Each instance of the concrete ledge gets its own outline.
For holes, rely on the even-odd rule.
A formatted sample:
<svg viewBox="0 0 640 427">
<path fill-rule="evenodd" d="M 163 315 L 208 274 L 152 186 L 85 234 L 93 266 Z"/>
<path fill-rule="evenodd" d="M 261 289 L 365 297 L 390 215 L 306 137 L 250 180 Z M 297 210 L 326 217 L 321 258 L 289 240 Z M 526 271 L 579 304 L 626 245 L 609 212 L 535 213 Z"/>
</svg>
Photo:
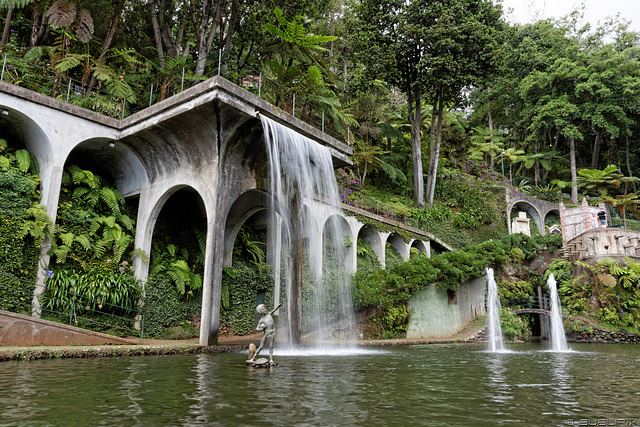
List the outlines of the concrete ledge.
<svg viewBox="0 0 640 427">
<path fill-rule="evenodd" d="M 139 340 L 122 338 L 67 325 L 10 312 L 0 310 L 0 346 L 58 346 L 81 345 L 96 345 L 119 344 L 132 345 L 139 344 Z"/>
</svg>

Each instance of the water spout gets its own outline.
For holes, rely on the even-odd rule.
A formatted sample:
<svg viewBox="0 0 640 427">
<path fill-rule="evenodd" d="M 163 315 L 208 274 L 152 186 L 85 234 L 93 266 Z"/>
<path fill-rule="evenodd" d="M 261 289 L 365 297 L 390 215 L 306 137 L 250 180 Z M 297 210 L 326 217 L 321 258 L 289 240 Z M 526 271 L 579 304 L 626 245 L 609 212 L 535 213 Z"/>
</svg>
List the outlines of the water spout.
<svg viewBox="0 0 640 427">
<path fill-rule="evenodd" d="M 550 315 L 550 329 L 551 351 L 564 352 L 569 351 L 564 331 L 563 322 L 560 307 L 560 302 L 557 290 L 556 282 L 553 273 L 551 273 L 548 278 L 547 285 L 550 291 L 551 314 Z"/>
<path fill-rule="evenodd" d="M 260 115 L 270 167 L 271 203 L 271 219 L 270 224 L 276 245 L 269 245 L 269 251 L 279 251 L 268 255 L 279 271 L 274 275 L 282 284 L 276 282 L 275 303 L 283 300 L 282 315 L 278 328 L 282 330 L 286 323 L 290 344 L 298 344 L 305 334 L 316 342 L 338 337 L 344 342 L 352 342 L 355 337 L 355 319 L 351 297 L 350 279 L 346 272 L 342 224 L 336 218 L 341 214 L 339 193 L 330 152 L 327 148 L 268 118 Z"/>
<path fill-rule="evenodd" d="M 497 290 L 497 284 L 494 278 L 494 272 L 492 268 L 487 268 L 486 271 L 488 289 L 487 294 L 487 339 L 489 347 L 489 351 L 494 352 L 504 352 L 505 350 L 500 321 L 500 316 L 501 306 Z"/>
</svg>

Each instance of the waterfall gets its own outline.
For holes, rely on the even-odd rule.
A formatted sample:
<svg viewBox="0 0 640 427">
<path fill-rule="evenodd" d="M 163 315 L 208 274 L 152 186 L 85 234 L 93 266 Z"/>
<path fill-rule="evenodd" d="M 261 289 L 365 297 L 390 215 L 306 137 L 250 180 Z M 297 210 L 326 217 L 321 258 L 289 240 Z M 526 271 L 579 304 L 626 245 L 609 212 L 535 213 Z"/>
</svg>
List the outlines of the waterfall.
<svg viewBox="0 0 640 427">
<path fill-rule="evenodd" d="M 279 243 L 269 245 L 269 257 L 275 265 L 275 304 L 283 301 L 278 328 L 288 327 L 289 343 L 294 343 L 306 335 L 316 342 L 332 337 L 352 341 L 355 336 L 355 319 L 352 302 L 350 278 L 345 269 L 344 234 L 341 224 L 334 215 L 341 214 L 339 193 L 329 149 L 266 117 L 260 115 L 270 168 L 271 212 L 270 226 L 272 231 L 272 240 Z M 329 218 L 324 225 L 317 222 L 320 218 Z"/>
<path fill-rule="evenodd" d="M 553 273 L 551 273 L 548 278 L 547 285 L 550 291 L 551 314 L 550 315 L 550 331 L 551 349 L 552 351 L 563 352 L 569 351 L 565 336 L 562 317 L 560 309 L 560 302 L 557 290 L 557 285 Z"/>
<path fill-rule="evenodd" d="M 488 291 L 487 296 L 487 339 L 489 346 L 489 351 L 494 352 L 504 352 L 505 350 L 502 334 L 500 319 L 501 306 L 497 290 L 497 284 L 494 278 L 494 272 L 492 268 L 487 268 L 486 271 Z"/>
</svg>

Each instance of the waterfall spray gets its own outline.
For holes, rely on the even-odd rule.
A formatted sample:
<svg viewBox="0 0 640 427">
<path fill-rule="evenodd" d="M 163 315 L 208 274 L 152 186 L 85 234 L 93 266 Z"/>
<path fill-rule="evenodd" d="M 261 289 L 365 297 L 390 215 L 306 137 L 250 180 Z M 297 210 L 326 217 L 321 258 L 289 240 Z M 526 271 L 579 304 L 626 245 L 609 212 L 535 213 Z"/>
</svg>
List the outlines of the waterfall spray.
<svg viewBox="0 0 640 427">
<path fill-rule="evenodd" d="M 284 302 L 283 309 L 289 329 L 289 343 L 295 343 L 306 334 L 316 341 L 338 337 L 350 342 L 355 336 L 355 319 L 351 297 L 350 279 L 345 270 L 345 263 L 343 232 L 334 215 L 341 213 L 339 193 L 330 152 L 327 148 L 266 117 L 261 116 L 270 168 L 271 202 L 271 217 L 270 226 L 279 241 L 279 245 L 270 245 L 270 251 L 279 249 L 281 253 L 270 253 L 270 259 L 277 259 L 282 271 L 280 284 L 276 283 L 276 303 L 282 298 Z M 327 219 L 324 224 L 318 224 L 315 218 Z"/>
</svg>

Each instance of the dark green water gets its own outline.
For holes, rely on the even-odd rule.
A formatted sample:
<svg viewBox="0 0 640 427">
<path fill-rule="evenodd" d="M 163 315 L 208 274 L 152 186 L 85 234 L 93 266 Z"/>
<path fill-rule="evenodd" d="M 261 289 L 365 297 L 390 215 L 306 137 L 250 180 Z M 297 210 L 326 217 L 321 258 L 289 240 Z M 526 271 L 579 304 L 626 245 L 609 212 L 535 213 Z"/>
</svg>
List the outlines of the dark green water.
<svg viewBox="0 0 640 427">
<path fill-rule="evenodd" d="M 640 346 L 608 345 L 572 345 L 573 353 L 550 353 L 538 344 L 511 345 L 512 354 L 492 354 L 484 351 L 485 346 L 465 344 L 417 346 L 368 350 L 363 354 L 336 356 L 297 356 L 275 355 L 279 366 L 268 369 L 256 369 L 245 367 L 243 354 L 156 356 L 91 359 L 71 359 L 0 363 L 0 426 L 81 425 L 140 426 L 183 425 L 379 426 L 390 425 L 482 426 L 520 424 L 541 426 L 579 424 L 581 420 L 595 422 L 599 420 L 637 419 L 640 426 Z"/>
</svg>

